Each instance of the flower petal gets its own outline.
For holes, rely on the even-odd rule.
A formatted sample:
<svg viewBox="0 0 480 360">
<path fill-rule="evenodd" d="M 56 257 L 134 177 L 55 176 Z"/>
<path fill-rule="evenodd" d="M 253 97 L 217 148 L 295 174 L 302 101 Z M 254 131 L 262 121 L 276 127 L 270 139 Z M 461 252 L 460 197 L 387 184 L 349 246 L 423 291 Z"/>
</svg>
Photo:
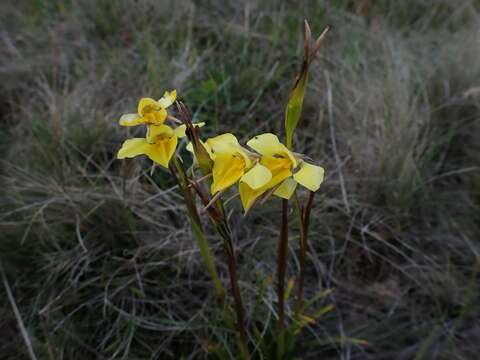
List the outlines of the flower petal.
<svg viewBox="0 0 480 360">
<path fill-rule="evenodd" d="M 260 187 L 262 188 L 256 190 L 251 188 L 247 183 L 241 181 L 239 184 L 239 192 L 243 208 L 246 214 L 256 201 L 267 189 L 266 187 Z"/>
<path fill-rule="evenodd" d="M 132 138 L 134 139 L 129 139 L 125 141 L 122 145 L 121 149 L 118 151 L 117 156 L 118 159 L 129 158 L 144 154 L 148 151 L 149 144 L 147 142 L 144 138 Z"/>
<path fill-rule="evenodd" d="M 144 116 L 148 113 L 155 111 L 158 111 L 160 108 L 158 102 L 151 98 L 141 98 L 138 105 L 138 113 L 140 116 Z"/>
<path fill-rule="evenodd" d="M 166 110 L 163 108 L 161 108 L 157 111 L 154 111 L 150 116 L 150 117 L 154 118 L 150 120 L 153 124 L 158 125 L 160 125 L 164 123 L 167 118 L 168 114 Z"/>
<path fill-rule="evenodd" d="M 314 165 L 304 162 L 300 163 L 300 169 L 293 176 L 296 181 L 308 189 L 314 192 L 318 190 L 320 186 L 324 179 L 324 170 L 322 167 Z"/>
<path fill-rule="evenodd" d="M 292 163 L 288 157 L 282 157 L 282 158 L 274 156 L 262 156 L 260 162 L 263 166 L 267 167 L 272 174 L 272 178 L 269 183 L 270 187 L 276 186 L 284 180 L 292 175 Z"/>
<path fill-rule="evenodd" d="M 290 199 L 296 188 L 297 184 L 297 183 L 292 177 L 288 177 L 290 178 L 285 179 L 281 184 L 276 190 L 274 193 L 274 195 L 278 196 L 284 199 Z"/>
<path fill-rule="evenodd" d="M 214 157 L 211 151 L 211 150 L 210 146 L 206 143 L 202 141 L 200 141 L 201 143 L 204 147 L 207 152 L 212 160 L 214 160 Z M 194 152 L 193 144 L 190 142 L 186 145 L 186 150 L 190 152 L 194 155 L 195 155 Z"/>
<path fill-rule="evenodd" d="M 179 126 L 174 130 L 177 137 L 181 138 L 186 136 L 186 125 L 183 124 Z M 198 123 L 193 123 L 193 126 L 201 128 L 202 127 L 205 125 L 205 122 L 200 122 Z"/>
<path fill-rule="evenodd" d="M 212 171 L 213 179 L 211 190 L 212 194 L 225 189 L 237 182 L 243 175 L 245 171 L 246 165 L 245 161 L 241 155 L 234 151 L 234 147 L 229 152 L 227 151 L 216 154 Z"/>
<path fill-rule="evenodd" d="M 155 144 L 150 144 L 145 153 L 151 160 L 157 163 L 166 168 L 167 168 L 170 160 L 175 152 L 178 140 L 172 131 L 172 135 L 165 135 L 158 138 Z"/>
<path fill-rule="evenodd" d="M 296 168 L 298 164 L 298 163 L 295 157 L 291 151 L 283 144 L 280 144 L 279 151 L 276 155 L 277 156 L 279 155 L 285 157 L 285 155 L 288 157 L 291 162 L 292 166 L 292 168 Z"/>
<path fill-rule="evenodd" d="M 163 97 L 158 100 L 158 104 L 163 108 L 166 108 L 172 105 L 175 102 L 177 95 L 176 89 L 171 91 L 165 91 Z"/>
<path fill-rule="evenodd" d="M 247 145 L 253 149 L 260 154 L 265 155 L 271 155 L 276 153 L 283 149 L 279 140 L 277 136 L 271 133 L 265 133 L 254 137 L 247 142 Z"/>
<path fill-rule="evenodd" d="M 248 171 L 241 177 L 241 181 L 246 183 L 251 189 L 256 190 L 267 184 L 272 178 L 271 172 L 264 166 L 259 163 L 258 162 L 255 166 Z"/>
<path fill-rule="evenodd" d="M 174 129 L 174 132 L 177 137 L 181 138 L 186 136 L 186 126 L 187 125 L 183 124 L 181 125 L 180 125 Z"/>
<path fill-rule="evenodd" d="M 233 134 L 229 133 L 225 133 L 215 137 L 207 139 L 206 143 L 211 147 L 212 153 L 214 153 L 218 151 L 221 151 L 222 148 L 226 148 L 234 146 L 239 146 L 238 140 L 237 139 Z"/>
<path fill-rule="evenodd" d="M 119 121 L 119 124 L 122 126 L 135 126 L 141 124 L 145 122 L 138 114 L 128 113 L 130 114 L 126 114 L 122 115 Z"/>
<path fill-rule="evenodd" d="M 155 143 L 159 137 L 176 135 L 173 129 L 169 126 L 165 125 L 149 125 L 147 128 L 147 132 L 146 139 L 148 143 Z"/>
</svg>

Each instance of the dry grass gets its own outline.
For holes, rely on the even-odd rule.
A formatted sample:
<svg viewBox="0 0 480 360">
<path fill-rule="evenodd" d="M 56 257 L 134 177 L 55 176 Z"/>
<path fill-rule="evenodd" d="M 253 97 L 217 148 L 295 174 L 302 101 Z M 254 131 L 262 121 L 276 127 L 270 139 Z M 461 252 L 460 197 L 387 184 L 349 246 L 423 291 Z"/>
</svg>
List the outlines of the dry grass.
<svg viewBox="0 0 480 360">
<path fill-rule="evenodd" d="M 479 350 L 479 269 L 480 115 L 479 8 L 474 0 L 464 2 L 413 0 L 399 2 L 341 1 L 283 5 L 274 1 L 258 2 L 210 1 L 202 6 L 192 2 L 120 1 L 44 2 L 30 1 L 0 3 L 0 66 L 1 160 L 0 258 L 13 299 L 26 330 L 23 336 L 7 295 L 0 298 L 0 352 L 2 359 L 29 358 L 26 335 L 38 359 L 98 359 L 204 358 L 209 346 L 223 346 L 230 352 L 211 287 L 173 182 L 160 170 L 150 177 L 148 161 L 116 161 L 115 154 L 126 133 L 115 124 L 119 115 L 132 109 L 139 96 L 159 95 L 167 88 L 176 87 L 197 118 L 208 121 L 211 133 L 234 129 L 243 139 L 262 131 L 281 131 L 283 107 L 301 52 L 301 22 L 306 16 L 317 33 L 328 21 L 334 28 L 311 77 L 305 112 L 296 138 L 297 148 L 323 163 L 328 177 L 313 210 L 306 286 L 307 299 L 329 288 L 334 291 L 315 305 L 334 303 L 336 309 L 303 333 L 298 343 L 298 356 L 314 359 L 474 359 Z M 274 288 L 267 287 L 264 308 L 254 308 L 261 281 L 273 272 L 280 204 L 274 199 L 245 218 L 232 211 L 241 278 L 249 320 L 265 326 L 276 317 Z M 219 238 L 209 238 L 221 264 L 222 277 L 227 278 Z M 290 248 L 290 272 L 295 275 L 297 238 L 292 236 Z"/>
</svg>

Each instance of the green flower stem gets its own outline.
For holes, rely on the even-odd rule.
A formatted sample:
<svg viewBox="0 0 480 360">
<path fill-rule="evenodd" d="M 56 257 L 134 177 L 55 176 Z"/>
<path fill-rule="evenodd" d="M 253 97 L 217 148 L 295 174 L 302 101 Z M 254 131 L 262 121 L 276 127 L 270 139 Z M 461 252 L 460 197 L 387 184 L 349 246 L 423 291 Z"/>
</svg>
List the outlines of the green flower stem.
<svg viewBox="0 0 480 360">
<path fill-rule="evenodd" d="M 288 200 L 283 199 L 282 202 L 282 218 L 280 234 L 280 238 L 278 246 L 277 274 L 277 286 L 278 308 L 279 315 L 278 324 L 280 332 L 282 334 L 285 326 L 285 316 L 284 301 L 285 293 L 284 289 L 285 285 L 285 277 L 287 266 L 288 235 Z"/>
<path fill-rule="evenodd" d="M 238 280 L 238 276 L 236 268 L 236 260 L 235 253 L 228 222 L 224 214 L 224 209 L 222 201 L 218 200 L 207 212 L 216 230 L 222 238 L 227 259 L 232 293 L 234 300 L 234 308 L 236 313 L 238 334 L 236 339 L 243 359 L 249 359 L 246 343 L 246 335 L 243 306 Z M 190 187 L 188 187 L 188 179 L 180 163 L 175 159 L 174 161 L 175 167 L 180 176 L 178 179 L 184 195 L 188 210 L 191 215 L 193 227 L 200 224 L 198 213 Z M 225 291 L 219 280 L 213 260 L 212 256 L 205 240 L 199 239 L 199 245 L 202 253 L 211 273 L 212 278 L 219 292 L 219 296 L 223 299 L 225 295 Z M 194 187 L 203 202 L 208 204 L 208 199 L 198 187 Z M 199 236 L 204 239 L 203 232 L 200 227 Z M 175 174 L 175 169 L 171 169 L 172 173 Z"/>
<path fill-rule="evenodd" d="M 211 277 L 218 296 L 221 302 L 223 303 L 225 296 L 225 290 L 222 285 L 216 268 L 213 254 L 211 252 L 203 230 L 201 224 L 198 212 L 191 189 L 188 186 L 186 175 L 182 167 L 177 158 L 174 158 L 174 167 L 170 167 L 172 174 L 176 179 L 181 189 L 187 208 L 187 212 L 191 221 L 192 230 L 197 241 L 200 251 Z"/>
</svg>

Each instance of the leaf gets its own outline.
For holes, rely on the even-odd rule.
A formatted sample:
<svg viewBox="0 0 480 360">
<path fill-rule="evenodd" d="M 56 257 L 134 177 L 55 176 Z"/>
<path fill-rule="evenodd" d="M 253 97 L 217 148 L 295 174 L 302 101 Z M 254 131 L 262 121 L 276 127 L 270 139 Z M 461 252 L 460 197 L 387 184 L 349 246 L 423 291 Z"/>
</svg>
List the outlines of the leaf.
<svg viewBox="0 0 480 360">
<path fill-rule="evenodd" d="M 310 48 L 311 36 L 311 31 L 307 21 L 305 19 L 304 26 L 304 50 L 303 61 L 287 103 L 285 114 L 286 143 L 288 148 L 292 149 L 293 134 L 296 127 L 297 127 L 302 110 L 308 76 L 309 66 L 315 55 L 324 43 L 325 37 L 329 30 L 328 26 L 317 39 L 313 49 Z"/>
<path fill-rule="evenodd" d="M 266 290 L 267 290 L 267 286 L 270 284 L 272 279 L 271 276 L 265 276 L 262 280 L 261 278 L 260 286 L 258 292 L 258 296 L 254 307 L 254 311 L 252 312 L 256 313 L 259 310 L 261 305 L 263 304 Z"/>
<path fill-rule="evenodd" d="M 318 319 L 325 314 L 333 310 L 334 308 L 334 306 L 330 304 L 329 304 L 314 312 L 311 317 L 314 319 Z"/>
<path fill-rule="evenodd" d="M 292 277 L 288 280 L 287 287 L 284 292 L 284 296 L 285 300 L 288 300 L 290 296 L 294 286 L 295 282 L 295 278 L 293 277 Z"/>
<path fill-rule="evenodd" d="M 324 298 L 332 293 L 334 290 L 330 288 L 329 288 L 320 292 L 313 297 L 313 298 L 306 302 L 300 310 L 303 312 L 317 301 Z"/>
<path fill-rule="evenodd" d="M 436 338 L 442 330 L 442 328 L 438 325 L 436 325 L 432 330 L 426 339 L 422 341 L 422 342 L 417 353 L 416 352 L 415 360 L 421 360 L 427 357 L 428 353 L 431 348 L 432 344 Z"/>
<path fill-rule="evenodd" d="M 312 314 L 308 315 L 304 314 L 298 314 L 295 322 L 291 324 L 289 329 L 295 334 L 298 334 L 305 326 L 314 324 L 317 320 L 325 314 L 333 310 L 334 306 L 330 304 L 323 307 L 319 309 Z"/>
<path fill-rule="evenodd" d="M 303 103 L 307 81 L 308 73 L 308 63 L 304 62 L 302 65 L 301 71 L 293 89 L 290 95 L 289 100 L 287 104 L 285 115 L 285 124 L 287 148 L 292 149 L 292 143 L 293 135 L 294 131 L 298 124 L 299 119 L 302 111 Z"/>
<path fill-rule="evenodd" d="M 136 287 L 133 287 L 133 286 L 129 288 L 131 292 L 141 298 L 145 298 L 145 294 L 141 290 Z"/>
</svg>

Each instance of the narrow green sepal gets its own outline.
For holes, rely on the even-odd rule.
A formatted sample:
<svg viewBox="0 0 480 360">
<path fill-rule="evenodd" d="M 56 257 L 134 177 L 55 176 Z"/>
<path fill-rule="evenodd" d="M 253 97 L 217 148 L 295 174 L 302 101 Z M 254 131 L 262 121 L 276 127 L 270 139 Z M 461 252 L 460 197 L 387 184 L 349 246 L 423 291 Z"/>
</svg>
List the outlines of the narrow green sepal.
<svg viewBox="0 0 480 360">
<path fill-rule="evenodd" d="M 304 50 L 303 61 L 295 80 L 294 85 L 290 93 L 285 112 L 285 120 L 286 142 L 287 147 L 290 149 L 292 148 L 293 137 L 294 131 L 298 124 L 302 111 L 305 93 L 308 77 L 309 66 L 315 55 L 321 47 L 324 41 L 325 36 L 329 30 L 328 26 L 317 39 L 312 50 L 310 47 L 311 39 L 311 31 L 307 21 L 305 19 L 304 26 Z"/>
<path fill-rule="evenodd" d="M 177 108 L 178 108 L 181 120 L 186 127 L 185 132 L 192 145 L 196 160 L 201 171 L 205 175 L 212 173 L 213 163 L 210 156 L 202 143 L 200 139 L 200 128 L 192 123 L 188 110 L 185 105 L 181 102 L 177 102 Z"/>
</svg>

